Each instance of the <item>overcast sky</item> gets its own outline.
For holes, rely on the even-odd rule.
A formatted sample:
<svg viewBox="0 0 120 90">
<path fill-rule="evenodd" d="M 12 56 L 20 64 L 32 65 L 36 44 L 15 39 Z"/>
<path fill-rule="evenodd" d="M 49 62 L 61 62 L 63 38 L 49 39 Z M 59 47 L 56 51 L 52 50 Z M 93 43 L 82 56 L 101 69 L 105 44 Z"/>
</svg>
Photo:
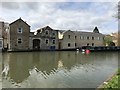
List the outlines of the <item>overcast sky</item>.
<svg viewBox="0 0 120 90">
<path fill-rule="evenodd" d="M 47 26 L 49 26 L 54 29 L 66 30 L 89 31 L 93 31 L 94 27 L 96 26 L 99 28 L 100 32 L 105 34 L 109 34 L 113 32 L 117 32 L 118 30 L 118 24 L 117 20 L 114 16 L 117 12 L 117 2 L 1 2 L 0 19 L 0 21 L 4 21 L 10 23 L 21 17 L 24 20 L 31 26 L 31 31 L 34 31 L 40 28 Z"/>
</svg>

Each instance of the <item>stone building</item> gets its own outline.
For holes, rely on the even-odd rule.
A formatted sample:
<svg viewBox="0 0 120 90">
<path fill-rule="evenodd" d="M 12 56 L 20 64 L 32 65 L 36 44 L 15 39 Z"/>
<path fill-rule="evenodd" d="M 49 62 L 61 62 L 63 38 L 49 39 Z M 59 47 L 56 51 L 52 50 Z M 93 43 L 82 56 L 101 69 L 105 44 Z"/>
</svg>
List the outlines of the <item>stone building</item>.
<svg viewBox="0 0 120 90">
<path fill-rule="evenodd" d="M 74 31 L 69 30 L 64 32 L 61 34 L 59 35 L 62 37 L 60 41 L 61 49 L 70 49 L 79 48 L 83 46 L 104 46 L 104 35 L 98 32 L 100 31 L 98 30 L 96 26 L 94 30 L 92 31 L 94 32 L 88 32 Z"/>
<path fill-rule="evenodd" d="M 115 46 L 120 46 L 119 42 L 120 44 L 120 33 L 118 31 L 117 33 L 113 33 L 110 35 L 112 38 L 112 40 L 115 44 Z"/>
<path fill-rule="evenodd" d="M 65 31 L 61 34 L 64 34 L 60 36 L 62 36 L 60 41 L 59 42 L 59 49 L 71 49 L 75 48 L 75 33 L 73 31 L 69 30 Z"/>
<path fill-rule="evenodd" d="M 27 50 L 55 50 L 72 49 L 79 48 L 83 46 L 101 46 L 105 45 L 103 43 L 104 35 L 100 33 L 99 32 L 98 28 L 96 26 L 95 29 L 94 28 L 93 32 L 83 32 L 79 31 L 63 30 L 57 30 L 50 28 L 52 27 L 47 26 L 39 29 L 34 32 L 30 32 L 30 26 L 24 21 L 20 18 L 10 24 L 10 30 L 8 30 L 7 40 L 8 42 L 8 51 L 12 51 Z"/>
<path fill-rule="evenodd" d="M 9 37 L 9 41 L 8 39 L 9 43 L 9 45 L 8 43 L 9 47 L 9 51 L 24 50 L 28 50 L 29 48 L 29 40 L 30 26 L 24 21 L 20 18 L 15 21 L 11 23 L 10 24 Z"/>
<path fill-rule="evenodd" d="M 0 22 L 0 49 L 7 49 L 8 47 L 8 35 L 9 27 L 9 23 L 4 22 Z"/>
<path fill-rule="evenodd" d="M 3 37 L 2 33 L 3 29 L 3 22 L 0 22 L 0 50 L 4 49 L 3 48 Z"/>
<path fill-rule="evenodd" d="M 36 32 L 31 32 L 30 35 L 30 49 L 37 50 L 53 50 L 58 49 L 58 31 L 56 30 L 54 30 L 48 26 L 38 29 Z"/>
</svg>

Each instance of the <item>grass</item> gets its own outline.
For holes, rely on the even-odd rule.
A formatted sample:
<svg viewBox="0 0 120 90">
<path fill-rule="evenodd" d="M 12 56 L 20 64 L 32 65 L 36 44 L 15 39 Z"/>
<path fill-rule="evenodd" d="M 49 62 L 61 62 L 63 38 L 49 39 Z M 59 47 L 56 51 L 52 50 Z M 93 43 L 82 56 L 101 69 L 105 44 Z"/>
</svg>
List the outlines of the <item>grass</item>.
<svg viewBox="0 0 120 90">
<path fill-rule="evenodd" d="M 119 84 L 120 80 L 120 69 L 119 68 L 117 74 L 116 74 L 109 80 L 107 80 L 109 81 L 104 83 L 106 84 L 104 84 L 102 89 L 100 90 L 108 90 L 119 89 L 120 90 L 120 82 Z"/>
</svg>

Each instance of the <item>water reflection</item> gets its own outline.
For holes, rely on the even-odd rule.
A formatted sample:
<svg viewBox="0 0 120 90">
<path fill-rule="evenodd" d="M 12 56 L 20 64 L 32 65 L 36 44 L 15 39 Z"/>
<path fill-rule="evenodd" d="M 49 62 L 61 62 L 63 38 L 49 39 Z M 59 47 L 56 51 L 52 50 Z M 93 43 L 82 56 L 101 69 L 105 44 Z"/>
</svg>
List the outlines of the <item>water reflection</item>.
<svg viewBox="0 0 120 90">
<path fill-rule="evenodd" d="M 118 55 L 117 52 L 111 53 L 110 52 L 106 53 L 96 53 L 84 54 L 76 52 L 23 52 L 25 53 L 20 52 L 18 53 L 4 53 L 3 56 L 3 65 L 2 63 L 3 71 L 2 69 L 3 77 L 3 87 L 7 87 L 8 88 L 13 87 L 32 88 L 38 88 L 42 87 L 49 88 L 55 88 L 59 87 L 70 88 L 78 87 L 79 88 L 83 88 L 87 87 L 90 88 L 90 87 L 94 88 L 96 87 L 111 74 L 117 69 L 117 64 L 118 58 L 117 60 Z"/>
</svg>

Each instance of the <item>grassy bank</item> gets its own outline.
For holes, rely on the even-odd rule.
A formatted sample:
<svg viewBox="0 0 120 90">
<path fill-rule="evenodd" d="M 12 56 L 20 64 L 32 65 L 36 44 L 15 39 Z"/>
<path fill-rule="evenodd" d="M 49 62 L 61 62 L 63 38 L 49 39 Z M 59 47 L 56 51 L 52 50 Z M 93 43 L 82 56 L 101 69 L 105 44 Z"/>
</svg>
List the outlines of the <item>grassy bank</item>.
<svg viewBox="0 0 120 90">
<path fill-rule="evenodd" d="M 120 90 L 120 69 L 118 69 L 118 71 L 111 79 L 106 82 L 105 81 L 101 89 L 99 90 L 109 90 L 118 89 L 119 87 L 119 90 Z"/>
</svg>

